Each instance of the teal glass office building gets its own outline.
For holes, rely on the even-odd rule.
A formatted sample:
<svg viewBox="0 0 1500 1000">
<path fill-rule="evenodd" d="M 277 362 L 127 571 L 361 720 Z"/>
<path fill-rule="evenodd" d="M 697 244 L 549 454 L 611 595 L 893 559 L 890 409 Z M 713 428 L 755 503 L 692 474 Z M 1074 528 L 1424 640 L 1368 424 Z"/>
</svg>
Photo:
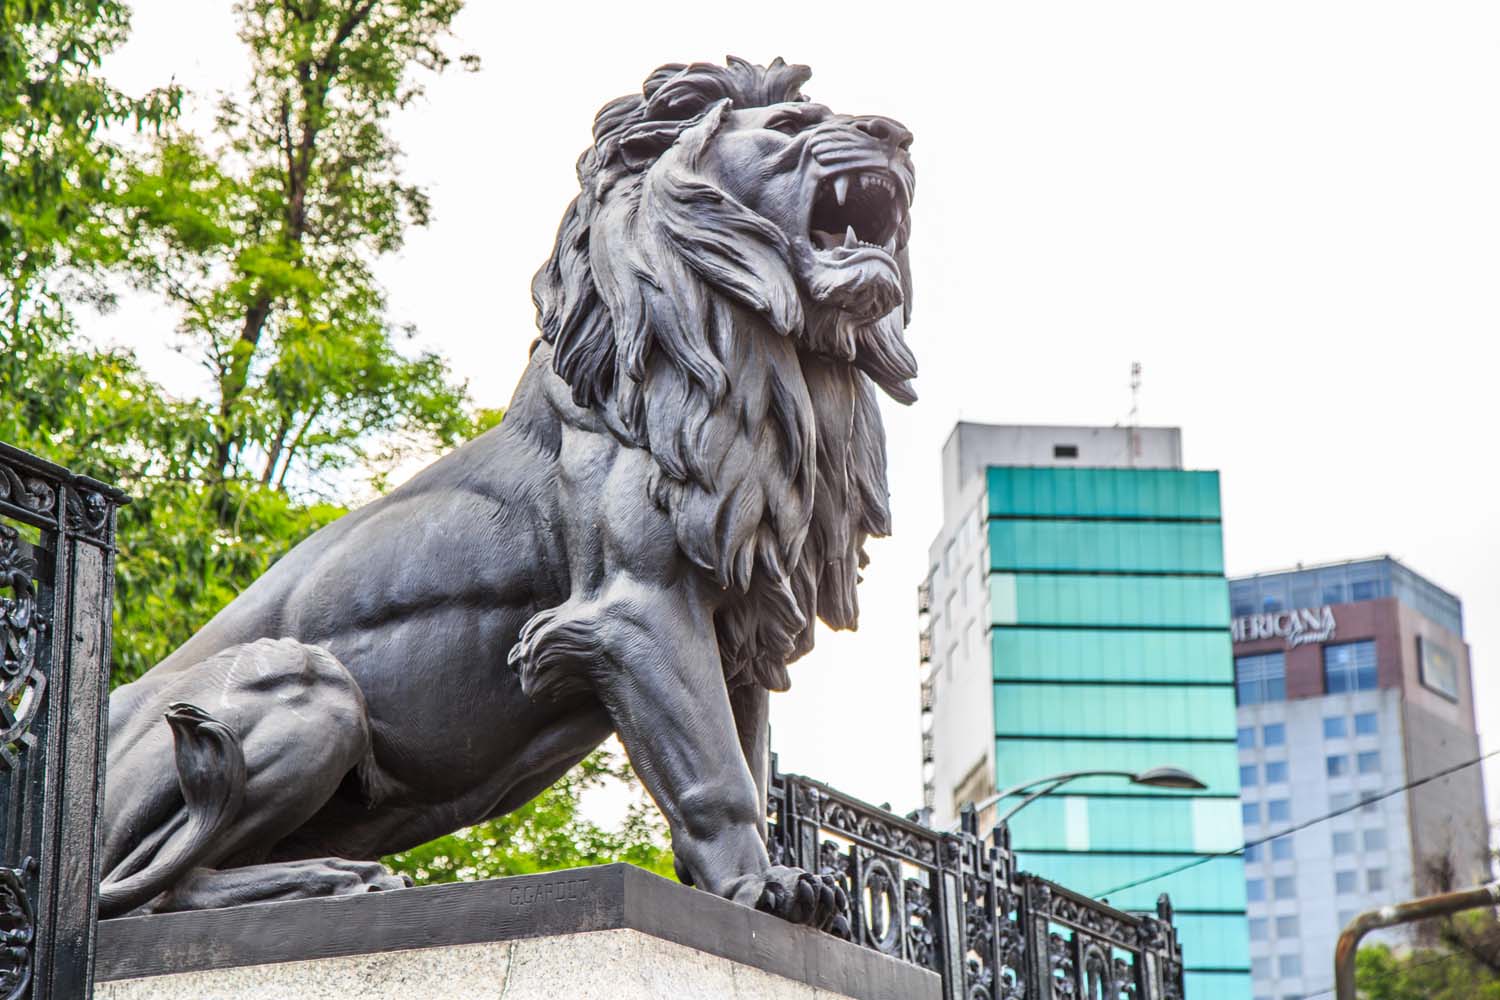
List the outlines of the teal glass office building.
<svg viewBox="0 0 1500 1000">
<path fill-rule="evenodd" d="M 968 471 L 954 523 L 938 541 L 930 584 L 925 702 L 932 705 L 927 751 L 928 801 L 938 820 L 995 790 L 1075 769 L 1141 772 L 1160 765 L 1186 769 L 1209 786 L 1200 792 L 1150 788 L 1119 778 L 1081 779 L 1029 805 L 1010 824 L 1022 867 L 1128 910 L 1153 910 L 1159 894 L 1169 893 L 1183 934 L 1188 1000 L 1251 1000 L 1244 866 L 1239 856 L 1218 857 L 1242 844 L 1235 694 L 1217 472 L 1172 468 L 1175 443 L 1148 468 L 1149 450 L 1127 437 L 1123 463 L 1111 451 L 1112 433 L 1128 429 L 1006 428 L 1050 433 L 1056 454 L 1036 456 L 1014 442 L 968 449 L 986 460 Z M 978 733 L 973 705 L 986 674 L 992 753 L 979 768 L 961 738 Z M 1022 458 L 1054 460 L 1049 465 L 991 464 L 1017 450 Z M 992 815 L 1001 815 L 1019 799 L 1002 801 Z"/>
</svg>

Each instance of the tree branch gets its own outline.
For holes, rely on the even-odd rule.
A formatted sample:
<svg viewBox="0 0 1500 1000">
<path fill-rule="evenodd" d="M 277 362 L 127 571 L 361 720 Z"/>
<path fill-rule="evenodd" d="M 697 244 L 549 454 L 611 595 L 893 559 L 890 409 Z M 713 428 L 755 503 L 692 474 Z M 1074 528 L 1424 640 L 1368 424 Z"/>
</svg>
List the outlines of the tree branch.
<svg viewBox="0 0 1500 1000">
<path fill-rule="evenodd" d="M 312 407 L 290 444 L 286 449 L 284 463 L 276 483 L 276 490 L 284 491 L 286 477 L 291 467 L 295 454 L 301 446 L 303 439 L 322 409 L 322 403 L 320 402 Z"/>
</svg>

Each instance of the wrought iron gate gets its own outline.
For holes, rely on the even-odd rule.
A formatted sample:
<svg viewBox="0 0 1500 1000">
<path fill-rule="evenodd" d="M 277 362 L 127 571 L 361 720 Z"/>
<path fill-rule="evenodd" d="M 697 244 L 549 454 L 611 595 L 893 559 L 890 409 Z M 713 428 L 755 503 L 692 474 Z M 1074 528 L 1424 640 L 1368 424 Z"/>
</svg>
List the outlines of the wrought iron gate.
<svg viewBox="0 0 1500 1000">
<path fill-rule="evenodd" d="M 98 864 L 98 816 L 101 805 L 105 739 L 104 722 L 111 643 L 115 513 L 125 499 L 120 492 L 0 442 L 0 728 L 0 1000 L 84 1000 L 91 996 Z"/>
</svg>

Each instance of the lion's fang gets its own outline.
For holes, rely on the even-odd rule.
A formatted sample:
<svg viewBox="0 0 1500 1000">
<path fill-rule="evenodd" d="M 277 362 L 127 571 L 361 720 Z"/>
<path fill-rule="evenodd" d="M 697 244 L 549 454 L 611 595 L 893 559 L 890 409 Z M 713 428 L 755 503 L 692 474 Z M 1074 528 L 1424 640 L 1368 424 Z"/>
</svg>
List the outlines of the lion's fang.
<svg viewBox="0 0 1500 1000">
<path fill-rule="evenodd" d="M 846 232 L 843 244 L 843 248 L 854 248 L 859 244 L 854 227 L 850 225 L 846 227 Z"/>
<path fill-rule="evenodd" d="M 833 180 L 833 186 L 838 206 L 844 206 L 848 190 L 849 183 L 848 174 L 836 176 Z"/>
</svg>

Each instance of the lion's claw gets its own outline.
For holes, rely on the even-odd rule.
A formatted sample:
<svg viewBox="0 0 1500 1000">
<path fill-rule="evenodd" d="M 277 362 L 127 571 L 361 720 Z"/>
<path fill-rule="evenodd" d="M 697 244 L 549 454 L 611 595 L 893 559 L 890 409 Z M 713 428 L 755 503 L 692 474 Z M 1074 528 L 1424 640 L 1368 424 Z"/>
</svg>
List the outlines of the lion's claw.
<svg viewBox="0 0 1500 1000">
<path fill-rule="evenodd" d="M 774 866 L 761 875 L 744 878 L 733 895 L 736 901 L 748 903 L 758 910 L 777 916 L 790 922 L 812 926 L 846 939 L 850 936 L 849 901 L 846 893 L 832 876 L 815 874 L 796 868 Z"/>
</svg>

